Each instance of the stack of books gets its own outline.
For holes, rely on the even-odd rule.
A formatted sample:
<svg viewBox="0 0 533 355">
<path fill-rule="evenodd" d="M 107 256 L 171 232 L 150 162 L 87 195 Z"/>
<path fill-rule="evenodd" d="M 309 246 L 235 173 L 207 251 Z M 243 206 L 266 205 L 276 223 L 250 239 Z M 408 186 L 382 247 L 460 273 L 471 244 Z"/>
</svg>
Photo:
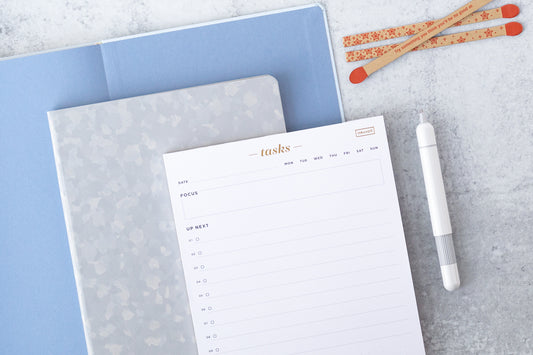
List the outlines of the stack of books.
<svg viewBox="0 0 533 355">
<path fill-rule="evenodd" d="M 82 332 L 89 354 L 198 354 L 393 353 L 420 354 L 424 351 L 383 119 L 376 117 L 345 124 L 324 9 L 317 4 L 113 40 L 94 44 L 0 61 L 0 112 L 5 134 L 0 143 L 5 174 L 1 177 L 6 203 L 0 219 L 7 247 L 25 243 L 33 247 L 10 255 L 12 263 L 27 264 L 26 280 L 51 285 L 54 280 L 75 280 L 75 284 L 42 301 L 41 308 L 78 299 L 81 312 L 64 315 L 66 333 Z M 50 271 L 42 264 L 42 256 L 50 254 L 69 267 Z M 5 277 L 10 294 L 24 294 L 23 286 L 13 278 Z M 66 329 L 80 317 L 82 327 Z"/>
</svg>

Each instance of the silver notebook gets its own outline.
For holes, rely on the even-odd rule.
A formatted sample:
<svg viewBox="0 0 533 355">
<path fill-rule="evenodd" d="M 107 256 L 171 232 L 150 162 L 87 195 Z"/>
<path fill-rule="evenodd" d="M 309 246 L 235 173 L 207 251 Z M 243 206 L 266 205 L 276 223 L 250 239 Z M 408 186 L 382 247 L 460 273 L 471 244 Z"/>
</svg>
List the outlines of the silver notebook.
<svg viewBox="0 0 533 355">
<path fill-rule="evenodd" d="M 48 113 L 61 194 L 88 350 L 90 354 L 195 354 L 196 348 L 191 319 L 162 156 L 169 152 L 284 132 L 285 128 L 278 85 L 273 77 L 267 75 L 137 97 L 54 111 Z"/>
</svg>

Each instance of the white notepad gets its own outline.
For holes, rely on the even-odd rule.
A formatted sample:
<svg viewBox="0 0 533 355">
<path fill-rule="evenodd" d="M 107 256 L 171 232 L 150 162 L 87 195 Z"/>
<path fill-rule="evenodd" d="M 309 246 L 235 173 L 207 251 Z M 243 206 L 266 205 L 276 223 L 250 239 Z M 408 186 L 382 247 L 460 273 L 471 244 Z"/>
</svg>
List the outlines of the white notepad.
<svg viewBox="0 0 533 355">
<path fill-rule="evenodd" d="M 383 118 L 377 117 L 334 125 L 163 155 L 199 353 L 208 354 L 424 354 L 424 349 Z"/>
</svg>

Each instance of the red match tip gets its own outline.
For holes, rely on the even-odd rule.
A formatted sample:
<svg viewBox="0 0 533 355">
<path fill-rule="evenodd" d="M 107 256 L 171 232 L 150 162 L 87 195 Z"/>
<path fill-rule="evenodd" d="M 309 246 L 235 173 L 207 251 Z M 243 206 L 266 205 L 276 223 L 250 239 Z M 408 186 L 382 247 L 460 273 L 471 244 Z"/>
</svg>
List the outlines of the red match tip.
<svg viewBox="0 0 533 355">
<path fill-rule="evenodd" d="M 505 25 L 506 31 L 506 35 L 509 36 L 515 36 L 519 34 L 523 31 L 523 27 L 520 23 L 516 22 L 510 22 Z"/>
<path fill-rule="evenodd" d="M 516 17 L 519 13 L 520 11 L 519 7 L 513 4 L 508 4 L 501 7 L 501 9 L 503 18 L 512 18 Z"/>
<path fill-rule="evenodd" d="M 351 73 L 349 78 L 351 83 L 356 84 L 360 83 L 365 80 L 368 76 L 368 75 L 363 67 L 359 67 L 354 70 Z"/>
</svg>

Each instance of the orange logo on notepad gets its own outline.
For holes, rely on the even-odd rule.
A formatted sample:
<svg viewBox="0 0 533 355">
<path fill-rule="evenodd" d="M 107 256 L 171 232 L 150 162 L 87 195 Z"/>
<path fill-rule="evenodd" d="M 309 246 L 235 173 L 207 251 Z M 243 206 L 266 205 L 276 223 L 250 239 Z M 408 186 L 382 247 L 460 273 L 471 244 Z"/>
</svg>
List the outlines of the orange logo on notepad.
<svg viewBox="0 0 533 355">
<path fill-rule="evenodd" d="M 356 129 L 355 132 L 356 137 L 360 137 L 364 136 L 373 135 L 375 134 L 375 128 L 373 127 L 366 127 L 368 128 Z"/>
<path fill-rule="evenodd" d="M 260 153 L 254 153 L 247 155 L 250 156 L 270 156 L 279 154 L 283 153 L 287 153 L 291 152 L 291 150 L 302 147 L 302 145 L 292 146 L 288 145 L 284 145 L 278 144 L 279 145 L 271 148 L 269 148 L 261 149 Z"/>
</svg>

